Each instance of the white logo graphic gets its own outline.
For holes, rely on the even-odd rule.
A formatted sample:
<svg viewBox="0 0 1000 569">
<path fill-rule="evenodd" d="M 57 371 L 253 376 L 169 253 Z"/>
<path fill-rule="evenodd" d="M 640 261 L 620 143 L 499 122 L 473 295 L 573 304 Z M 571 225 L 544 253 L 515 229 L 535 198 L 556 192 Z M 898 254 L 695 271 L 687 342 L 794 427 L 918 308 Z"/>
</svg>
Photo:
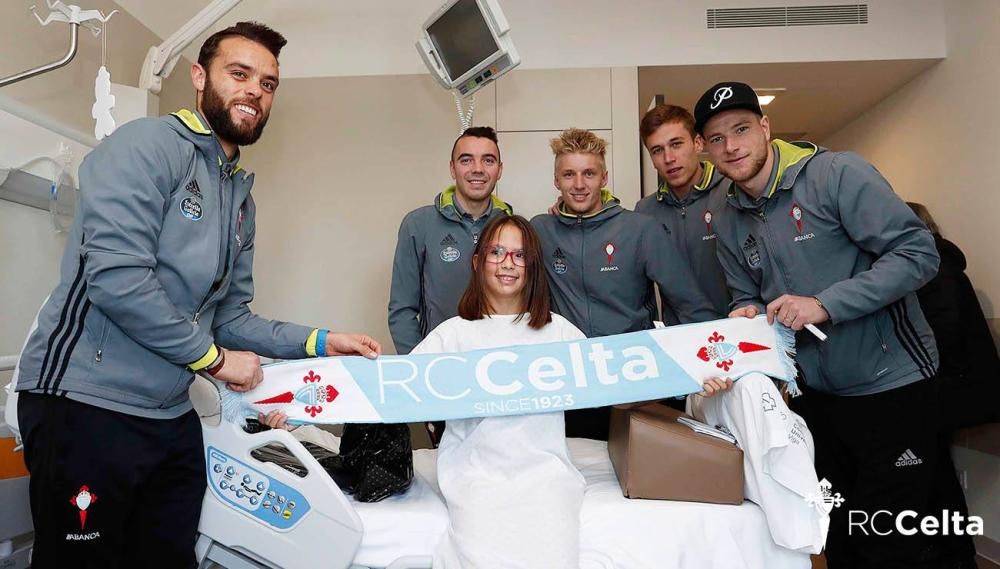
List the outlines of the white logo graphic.
<svg viewBox="0 0 1000 569">
<path fill-rule="evenodd" d="M 897 459 L 894 466 L 898 467 L 918 465 L 923 463 L 922 459 L 918 458 L 909 448 Z"/>
<path fill-rule="evenodd" d="M 834 508 L 838 508 L 843 504 L 845 500 L 839 492 L 833 492 L 831 483 L 824 477 L 819 483 L 819 493 L 806 499 L 807 502 L 815 506 L 825 514 L 829 515 Z"/>
<path fill-rule="evenodd" d="M 727 86 L 726 87 L 722 87 L 716 90 L 713 96 L 714 103 L 710 107 L 711 111 L 715 109 L 724 101 L 732 97 L 733 95 L 732 88 Z"/>
<path fill-rule="evenodd" d="M 460 258 L 460 251 L 453 247 L 449 246 L 442 250 L 440 256 L 443 261 L 448 262 L 453 262 Z"/>
<path fill-rule="evenodd" d="M 711 212 L 710 211 L 706 211 L 704 215 L 704 220 L 706 224 L 711 224 L 713 217 Z"/>
</svg>

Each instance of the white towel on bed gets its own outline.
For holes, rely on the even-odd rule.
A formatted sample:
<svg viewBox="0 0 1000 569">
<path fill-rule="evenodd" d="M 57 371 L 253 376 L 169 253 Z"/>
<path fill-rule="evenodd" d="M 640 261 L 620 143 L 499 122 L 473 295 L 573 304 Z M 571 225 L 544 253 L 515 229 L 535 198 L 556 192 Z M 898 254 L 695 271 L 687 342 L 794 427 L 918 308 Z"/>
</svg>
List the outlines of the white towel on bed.
<svg viewBox="0 0 1000 569">
<path fill-rule="evenodd" d="M 800 552 L 820 553 L 826 538 L 824 519 L 827 515 L 814 504 L 820 490 L 814 465 L 814 449 L 812 437 L 803 419 L 788 408 L 771 379 L 761 374 L 749 374 L 736 383 L 730 392 L 712 398 L 688 397 L 688 413 L 709 424 L 725 426 L 736 438 L 744 453 L 745 497 L 759 505 L 765 514 L 771 535 L 777 545 Z"/>
<path fill-rule="evenodd" d="M 449 511 L 450 525 L 435 551 L 433 565 L 435 569 L 535 569 L 579 569 L 579 518 L 584 492 L 584 479 L 571 462 L 565 437 L 565 426 L 563 413 L 543 414 L 448 421 L 438 452 L 438 482 Z M 454 318 L 442 324 L 414 349 L 412 353 L 446 353 L 515 345 L 577 340 L 585 336 L 561 316 L 553 315 L 553 321 L 540 330 L 529 329 L 526 318 L 516 323 L 513 316 L 496 316 L 475 321 Z"/>
</svg>

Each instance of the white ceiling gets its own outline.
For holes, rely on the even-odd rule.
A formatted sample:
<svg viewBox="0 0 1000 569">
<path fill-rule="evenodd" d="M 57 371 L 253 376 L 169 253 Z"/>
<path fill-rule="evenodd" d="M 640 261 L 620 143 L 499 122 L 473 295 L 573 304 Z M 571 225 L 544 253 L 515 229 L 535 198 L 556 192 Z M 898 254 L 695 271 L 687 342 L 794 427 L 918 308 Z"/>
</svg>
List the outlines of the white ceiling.
<svg viewBox="0 0 1000 569">
<path fill-rule="evenodd" d="M 718 80 L 743 80 L 757 87 L 784 87 L 788 90 L 767 109 L 774 129 L 785 136 L 797 135 L 819 140 L 867 109 L 945 56 L 941 0 L 869 0 L 870 26 L 821 26 L 720 31 L 705 29 L 705 8 L 751 4 L 744 0 L 501 0 L 525 68 L 639 66 L 640 114 L 655 94 L 664 94 L 669 101 L 691 108 L 699 95 Z M 190 61 L 197 60 L 197 48 L 208 34 L 240 20 L 259 20 L 282 32 L 290 40 L 281 57 L 281 78 L 412 74 L 427 72 L 413 45 L 425 20 L 445 0 L 244 0 L 184 52 Z M 170 35 L 206 6 L 210 0 L 116 0 L 123 8 L 162 38 Z M 803 0 L 768 0 L 770 5 L 801 4 Z M 811 3 L 840 2 L 836 0 L 807 0 Z"/>
<path fill-rule="evenodd" d="M 365 0 L 348 2 L 341 0 L 297 0 L 293 2 L 273 0 L 244 0 L 190 45 L 183 55 L 191 61 L 197 60 L 198 48 L 211 33 L 241 20 L 255 20 L 265 23 L 283 33 L 289 41 L 281 57 L 283 78 L 343 75 L 368 75 L 380 67 L 380 60 L 407 61 L 408 73 L 423 72 L 424 67 L 414 47 L 421 24 L 441 4 L 441 0 Z M 166 38 L 191 19 L 208 4 L 209 0 L 171 0 L 167 2 L 144 0 L 116 0 L 120 5 L 161 38 Z M 363 46 L 378 46 L 378 49 L 357 50 Z"/>
<path fill-rule="evenodd" d="M 759 4 L 760 0 L 499 0 L 512 28 L 511 34 L 520 53 L 524 69 L 741 63 L 882 60 L 940 58 L 946 55 L 943 0 L 869 0 L 870 23 L 866 25 L 820 26 L 718 30 L 706 29 L 706 8 Z M 417 74 L 427 72 L 414 47 L 424 21 L 445 0 L 243 0 L 208 33 L 242 20 L 259 20 L 282 32 L 290 40 L 281 57 L 281 78 Z M 163 39 L 173 33 L 208 4 L 209 0 L 116 0 L 126 10 Z M 839 0 L 766 0 L 771 5 L 843 2 Z M 196 60 L 197 47 L 185 52 L 189 60 Z M 198 38 L 191 44 L 199 47 L 204 38 Z"/>
<path fill-rule="evenodd" d="M 783 88 L 788 89 L 764 109 L 777 136 L 783 138 L 802 138 L 819 142 L 936 63 L 938 59 L 912 60 L 759 64 L 739 65 L 659 66 L 639 68 L 639 112 L 644 113 L 655 94 L 664 95 L 666 102 L 692 109 L 702 93 L 716 83 L 723 81 L 743 81 L 758 89 Z"/>
</svg>

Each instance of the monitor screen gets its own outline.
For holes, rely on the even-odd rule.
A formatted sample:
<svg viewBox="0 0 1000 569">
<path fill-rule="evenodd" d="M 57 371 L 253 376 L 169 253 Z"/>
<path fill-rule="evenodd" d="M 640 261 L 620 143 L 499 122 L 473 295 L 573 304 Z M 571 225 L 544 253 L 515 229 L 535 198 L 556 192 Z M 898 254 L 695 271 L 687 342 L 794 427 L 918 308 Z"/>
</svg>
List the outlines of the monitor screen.
<svg viewBox="0 0 1000 569">
<path fill-rule="evenodd" d="M 457 79 L 497 51 L 498 47 L 475 0 L 459 0 L 429 27 L 427 31 L 452 81 Z"/>
</svg>

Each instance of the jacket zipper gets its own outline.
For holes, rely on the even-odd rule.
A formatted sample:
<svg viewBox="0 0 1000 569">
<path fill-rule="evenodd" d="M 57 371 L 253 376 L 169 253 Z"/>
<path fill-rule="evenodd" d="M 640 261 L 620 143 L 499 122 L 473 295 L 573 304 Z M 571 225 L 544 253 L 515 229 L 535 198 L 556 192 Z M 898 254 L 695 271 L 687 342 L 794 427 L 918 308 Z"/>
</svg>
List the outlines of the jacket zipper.
<svg viewBox="0 0 1000 569">
<path fill-rule="evenodd" d="M 215 257 L 216 261 L 215 268 L 212 273 L 213 284 L 196 311 L 192 318 L 192 323 L 197 324 L 203 311 L 208 303 L 213 297 L 219 288 L 214 280 L 219 267 L 219 251 L 216 251 Z M 219 243 L 220 247 L 224 246 L 226 236 L 230 223 L 230 216 L 226 215 L 224 182 L 219 184 L 220 208 L 219 206 L 220 216 L 224 218 L 225 223 L 220 223 L 220 239 Z M 225 179 L 226 175 L 220 166 L 220 183 Z M 221 283 L 225 280 L 228 269 L 224 271 L 223 277 L 217 282 Z"/>
<path fill-rule="evenodd" d="M 588 330 L 588 337 L 593 337 L 593 327 L 592 310 L 589 292 L 587 291 L 585 273 L 585 236 L 582 216 L 577 216 L 577 225 L 580 230 L 580 256 L 581 284 L 586 299 Z"/>
</svg>

